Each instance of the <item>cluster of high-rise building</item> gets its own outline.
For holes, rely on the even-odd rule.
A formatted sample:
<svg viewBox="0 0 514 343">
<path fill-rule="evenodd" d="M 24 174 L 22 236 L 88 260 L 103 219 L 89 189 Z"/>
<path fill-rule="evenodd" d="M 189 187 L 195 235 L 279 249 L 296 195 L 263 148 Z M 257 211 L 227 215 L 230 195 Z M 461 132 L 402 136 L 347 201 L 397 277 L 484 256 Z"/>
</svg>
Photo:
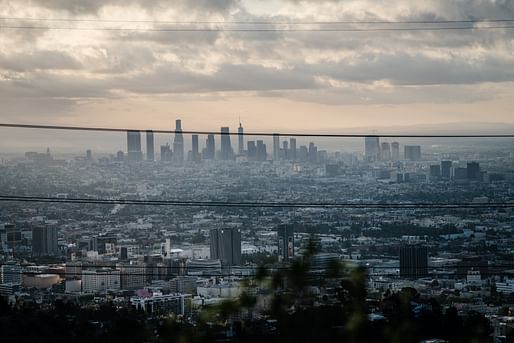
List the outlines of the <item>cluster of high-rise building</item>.
<svg viewBox="0 0 514 343">
<path fill-rule="evenodd" d="M 247 140 L 245 149 L 244 129 L 241 122 L 237 130 L 237 151 L 232 147 L 230 129 L 229 127 L 220 127 L 220 149 L 216 151 L 215 134 L 208 134 L 205 142 L 205 146 L 200 152 L 199 143 L 199 136 L 195 134 L 191 135 L 191 149 L 186 156 L 184 149 L 184 140 L 181 119 L 176 120 L 175 134 L 172 146 L 167 143 L 160 147 L 160 157 L 162 161 L 171 161 L 180 162 L 186 160 L 192 161 L 211 160 L 235 160 L 238 156 L 245 157 L 249 161 L 267 161 L 269 153 L 273 161 L 285 160 L 317 163 L 323 161 L 326 151 L 319 151 L 313 141 L 306 145 L 297 146 L 296 138 L 290 138 L 282 141 L 279 134 L 272 134 L 272 150 L 268 151 L 266 143 L 262 140 Z M 376 135 L 365 136 L 364 147 L 364 157 L 367 162 L 388 161 L 400 161 L 401 159 L 409 161 L 421 161 L 422 153 L 420 145 L 404 145 L 402 157 L 400 153 L 400 145 L 398 141 L 388 142 L 380 142 L 380 137 Z M 143 154 L 141 144 L 141 131 L 127 131 L 127 161 L 132 162 L 143 161 Z M 146 159 L 150 161 L 155 160 L 153 131 L 146 130 Z M 118 157 L 123 158 L 123 154 Z"/>
<path fill-rule="evenodd" d="M 485 173 L 480 170 L 480 164 L 477 162 L 467 162 L 466 166 L 456 165 L 453 164 L 453 161 L 445 160 L 439 164 L 435 165 L 430 165 L 430 169 L 429 173 L 430 179 L 434 180 L 438 180 L 440 179 L 444 180 L 465 181 L 483 181 L 485 175 L 490 179 L 487 181 L 497 181 L 501 180 L 502 175 L 488 174 Z"/>
<path fill-rule="evenodd" d="M 5 224 L 0 226 L 0 251 L 11 250 L 20 251 L 26 248 L 31 248 L 32 256 L 35 257 L 56 257 L 60 255 L 58 244 L 58 230 L 56 226 L 46 224 L 36 225 L 31 229 L 23 229 L 12 224 Z"/>
<path fill-rule="evenodd" d="M 208 134 L 206 139 L 204 148 L 200 151 L 199 135 L 191 134 L 191 150 L 185 155 L 184 140 L 182 129 L 182 123 L 179 118 L 176 122 L 175 133 L 172 146 L 168 143 L 160 146 L 160 161 L 168 161 L 180 162 L 186 160 L 197 162 L 204 160 L 234 160 L 238 157 L 243 157 L 250 161 L 267 161 L 270 153 L 273 161 L 284 160 L 288 161 L 317 162 L 322 161 L 326 151 L 320 151 L 314 142 L 297 147 L 296 137 L 281 141 L 279 134 L 273 134 L 272 141 L 273 151 L 269 153 L 266 143 L 262 140 L 247 140 L 245 150 L 244 128 L 240 122 L 237 133 L 237 151 L 232 147 L 230 129 L 229 127 L 220 127 L 220 149 L 216 150 L 215 134 Z M 144 160 L 144 156 L 141 141 L 141 131 L 129 130 L 127 134 L 127 151 L 126 162 L 139 162 Z M 154 147 L 154 134 L 153 130 L 146 130 L 146 160 L 152 161 L 156 159 Z M 118 151 L 117 160 L 125 160 L 124 152 Z"/>
<path fill-rule="evenodd" d="M 397 142 L 382 142 L 381 144 L 379 136 L 365 136 L 365 158 L 367 162 L 384 161 L 398 161 L 401 159 L 400 154 L 400 144 Z M 404 145 L 404 160 L 417 161 L 421 160 L 421 146 L 417 145 Z"/>
</svg>

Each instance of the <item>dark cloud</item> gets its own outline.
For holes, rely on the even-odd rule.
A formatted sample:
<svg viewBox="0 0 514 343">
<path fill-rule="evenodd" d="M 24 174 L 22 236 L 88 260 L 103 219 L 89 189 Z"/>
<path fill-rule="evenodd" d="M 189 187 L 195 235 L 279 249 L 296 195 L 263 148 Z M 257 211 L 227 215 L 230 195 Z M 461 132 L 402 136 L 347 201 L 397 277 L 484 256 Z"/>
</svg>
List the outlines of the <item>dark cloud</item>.
<svg viewBox="0 0 514 343">
<path fill-rule="evenodd" d="M 350 62 L 344 61 L 336 63 L 325 63 L 313 65 L 304 65 L 301 69 L 304 73 L 315 74 L 331 77 L 342 81 L 361 82 L 367 83 L 380 80 L 389 80 L 392 84 L 405 85 L 463 84 L 469 84 L 487 82 L 499 82 L 514 81 L 514 59 L 504 59 L 489 56 L 484 59 L 475 60 L 456 57 L 448 59 L 444 58 L 432 58 L 419 54 L 394 53 L 396 54 L 362 54 Z"/>
<path fill-rule="evenodd" d="M 239 0 L 175 0 L 171 1 L 161 0 L 77 0 L 27 0 L 32 5 L 48 8 L 53 10 L 66 11 L 76 15 L 85 14 L 96 14 L 103 7 L 111 5 L 123 7 L 133 5 L 146 9 L 152 10 L 157 9 L 165 9 L 170 7 L 181 8 L 188 8 L 197 11 L 220 12 L 228 10 L 237 4 Z"/>
<path fill-rule="evenodd" d="M 0 54 L 0 66 L 2 69 L 15 71 L 19 72 L 36 70 L 37 69 L 58 70 L 75 69 L 79 69 L 83 66 L 81 63 L 67 53 L 48 50 L 36 50 L 29 53 L 5 54 Z"/>
<path fill-rule="evenodd" d="M 164 45 L 177 44 L 197 45 L 197 48 L 199 44 L 214 44 L 220 35 L 220 32 L 213 31 L 209 32 L 182 32 L 179 34 L 174 34 L 171 32 L 158 32 L 133 31 L 120 34 L 119 33 L 111 34 L 110 39 L 114 41 L 121 41 L 130 43 L 137 42 L 152 42 Z"/>
<path fill-rule="evenodd" d="M 52 74 L 41 72 L 34 72 L 15 79 L 7 80 L 0 80 L 0 93 L 2 98 L 16 98 L 23 102 L 26 99 L 48 99 L 52 98 L 56 99 L 105 98 L 111 96 L 108 84 L 105 80 L 100 79 L 80 78 L 70 75 L 64 75 Z"/>
<path fill-rule="evenodd" d="M 307 89 L 317 87 L 312 76 L 300 73 L 295 70 L 281 70 L 274 68 L 268 68 L 258 65 L 236 65 L 224 64 L 215 72 L 211 74 L 196 73 L 174 66 L 162 66 L 151 73 L 138 76 L 130 79 L 124 78 L 117 80 L 114 85 L 127 91 L 139 93 L 188 93 L 234 91 L 251 91 L 293 89 Z"/>
</svg>

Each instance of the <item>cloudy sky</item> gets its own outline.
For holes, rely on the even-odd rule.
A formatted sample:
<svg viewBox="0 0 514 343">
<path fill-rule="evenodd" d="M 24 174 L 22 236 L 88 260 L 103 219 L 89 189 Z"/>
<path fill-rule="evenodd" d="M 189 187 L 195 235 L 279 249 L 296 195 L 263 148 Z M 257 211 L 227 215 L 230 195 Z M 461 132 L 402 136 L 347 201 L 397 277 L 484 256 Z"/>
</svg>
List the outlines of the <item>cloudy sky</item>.
<svg viewBox="0 0 514 343">
<path fill-rule="evenodd" d="M 185 129 L 213 130 L 225 125 L 236 127 L 239 115 L 247 129 L 284 131 L 303 130 L 339 130 L 358 127 L 377 128 L 388 126 L 462 122 L 514 123 L 514 29 L 429 31 L 307 32 L 175 32 L 150 30 L 174 28 L 263 28 L 247 22 L 295 22 L 278 28 L 295 27 L 298 23 L 328 21 L 398 21 L 423 20 L 514 19 L 514 2 L 507 0 L 443 0 L 439 1 L 333 0 L 218 0 L 0 0 L 0 116 L 2 122 L 67 124 L 169 129 L 175 118 L 182 118 Z M 344 24 L 338 28 L 377 28 L 384 24 Z M 395 24 L 386 27 L 427 27 L 431 24 Z M 211 22 L 207 24 L 173 24 L 163 22 Z M 299 27 L 314 28 L 327 27 L 317 24 Z M 55 19 L 50 21 L 35 21 L 28 18 Z M 435 26 L 457 26 L 466 24 L 443 24 Z"/>
</svg>

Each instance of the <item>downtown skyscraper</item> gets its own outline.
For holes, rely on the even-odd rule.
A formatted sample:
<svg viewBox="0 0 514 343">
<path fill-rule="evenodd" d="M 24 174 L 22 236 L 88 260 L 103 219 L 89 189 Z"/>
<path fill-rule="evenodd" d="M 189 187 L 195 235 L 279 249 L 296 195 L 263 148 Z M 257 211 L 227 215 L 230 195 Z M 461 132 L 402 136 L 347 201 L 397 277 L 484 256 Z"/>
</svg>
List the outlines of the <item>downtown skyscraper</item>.
<svg viewBox="0 0 514 343">
<path fill-rule="evenodd" d="M 290 147 L 289 159 L 295 161 L 296 159 L 297 150 L 296 145 L 296 138 L 290 138 L 289 149 Z"/>
<path fill-rule="evenodd" d="M 274 161 L 278 161 L 280 157 L 280 137 L 278 133 L 274 133 L 276 134 L 273 134 L 273 159 Z"/>
<path fill-rule="evenodd" d="M 391 160 L 392 157 L 391 152 L 391 146 L 389 142 L 382 142 L 381 145 L 380 155 L 380 159 L 384 161 L 388 161 Z"/>
<path fill-rule="evenodd" d="M 192 135 L 192 145 L 191 156 L 191 160 L 195 162 L 199 162 L 201 158 L 200 156 L 199 149 L 199 136 L 197 135 Z"/>
<path fill-rule="evenodd" d="M 233 155 L 233 151 L 231 146 L 230 135 L 230 131 L 229 127 L 221 127 L 221 150 L 220 159 L 223 160 L 228 160 L 232 159 Z"/>
<path fill-rule="evenodd" d="M 371 162 L 377 161 L 379 158 L 380 154 L 380 150 L 379 137 L 377 136 L 366 136 L 365 139 L 365 157 L 366 161 Z"/>
<path fill-rule="evenodd" d="M 152 130 L 147 130 L 146 133 L 146 159 L 149 161 L 154 161 L 155 159 L 154 146 L 154 135 Z"/>
<path fill-rule="evenodd" d="M 400 160 L 399 143 L 397 142 L 392 142 L 391 145 L 391 156 L 393 161 L 398 161 Z"/>
<path fill-rule="evenodd" d="M 207 137 L 206 142 L 206 146 L 203 151 L 203 159 L 207 160 L 211 160 L 215 159 L 215 139 L 213 134 L 209 134 Z"/>
<path fill-rule="evenodd" d="M 127 130 L 127 150 L 128 162 L 138 162 L 142 160 L 143 156 L 142 157 L 141 140 L 141 135 L 140 131 L 133 130 L 129 130 L 128 132 Z"/>
<path fill-rule="evenodd" d="M 175 134 L 174 138 L 173 147 L 173 157 L 174 161 L 181 162 L 184 160 L 184 143 L 182 131 L 181 120 L 177 118 L 176 123 Z"/>
<path fill-rule="evenodd" d="M 243 155 L 244 149 L 244 130 L 242 126 L 241 122 L 239 123 L 238 132 L 238 153 L 239 155 Z"/>
</svg>

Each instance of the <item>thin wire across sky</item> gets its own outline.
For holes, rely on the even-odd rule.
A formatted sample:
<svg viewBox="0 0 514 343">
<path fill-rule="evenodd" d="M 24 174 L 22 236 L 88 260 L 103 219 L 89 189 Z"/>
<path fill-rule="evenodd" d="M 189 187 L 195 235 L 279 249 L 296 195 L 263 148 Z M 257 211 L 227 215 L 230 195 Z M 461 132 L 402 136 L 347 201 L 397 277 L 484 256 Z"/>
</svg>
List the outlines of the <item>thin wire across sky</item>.
<svg viewBox="0 0 514 343">
<path fill-rule="evenodd" d="M 483 209 L 500 208 L 507 209 L 514 208 L 514 202 L 462 202 L 444 203 L 410 202 L 400 203 L 340 202 L 250 202 L 207 201 L 167 200 L 150 200 L 103 198 L 62 198 L 38 196 L 24 196 L 8 195 L 2 194 L 0 197 L 0 202 L 28 202 L 51 203 L 86 204 L 111 205 L 128 205 L 151 206 L 192 207 L 213 207 L 236 208 L 321 208 L 326 209 L 330 208 L 337 209 L 416 209 L 420 208 L 427 209 Z"/>
<path fill-rule="evenodd" d="M 188 21 L 172 20 L 148 20 L 126 19 L 87 18 L 70 18 L 16 17 L 0 17 L 0 20 L 9 21 L 31 21 L 54 22 L 89 22 L 112 23 L 141 23 L 164 24 L 238 24 L 261 25 L 312 25 L 335 24 L 384 24 L 388 25 L 395 24 L 443 24 L 466 23 L 491 23 L 514 22 L 514 18 L 492 19 L 485 18 L 444 20 L 396 20 L 392 21 L 380 20 L 361 20 L 357 21 L 353 20 L 312 21 L 298 20 L 271 20 L 265 21 L 243 20 L 211 20 L 207 21 L 195 20 Z"/>
<path fill-rule="evenodd" d="M 240 20 L 192 21 L 154 20 L 87 18 L 55 18 L 13 17 L 0 17 L 0 28 L 16 30 L 59 30 L 92 31 L 123 31 L 146 32 L 269 32 L 367 32 L 390 31 L 436 31 L 459 30 L 497 30 L 514 28 L 513 18 L 497 19 L 480 18 L 476 19 L 438 20 L 401 20 L 395 21 L 373 20 L 354 21 L 350 20 L 317 21 L 283 20 L 256 21 L 250 20 L 246 21 Z M 86 22 L 89 26 L 76 26 Z M 125 26 L 112 26 L 121 23 Z"/>
<path fill-rule="evenodd" d="M 378 134 L 374 133 L 370 134 L 356 133 L 357 134 L 343 133 L 316 133 L 312 132 L 308 133 L 294 132 L 245 132 L 241 133 L 235 132 L 208 131 L 188 130 L 175 131 L 177 130 L 130 128 L 97 127 L 81 126 L 46 125 L 34 124 L 0 123 L 0 128 L 36 129 L 45 130 L 91 131 L 102 132 L 116 132 L 139 131 L 141 132 L 150 131 L 154 133 L 173 134 L 229 135 L 260 136 L 275 136 L 277 135 L 287 137 L 315 137 L 338 138 L 356 138 L 373 137 L 396 138 L 514 138 L 514 133 L 504 134 Z"/>
<path fill-rule="evenodd" d="M 392 31 L 440 31 L 463 30 L 491 30 L 514 29 L 514 25 L 474 26 L 419 27 L 413 27 L 407 28 L 403 27 L 381 28 L 225 28 L 218 27 L 202 28 L 181 28 L 177 27 L 171 28 L 149 28 L 127 27 L 75 27 L 71 26 L 63 27 L 41 26 L 2 25 L 0 25 L 0 29 L 27 30 L 46 30 L 75 31 L 109 31 L 142 32 L 233 32 L 369 32 Z"/>
</svg>

